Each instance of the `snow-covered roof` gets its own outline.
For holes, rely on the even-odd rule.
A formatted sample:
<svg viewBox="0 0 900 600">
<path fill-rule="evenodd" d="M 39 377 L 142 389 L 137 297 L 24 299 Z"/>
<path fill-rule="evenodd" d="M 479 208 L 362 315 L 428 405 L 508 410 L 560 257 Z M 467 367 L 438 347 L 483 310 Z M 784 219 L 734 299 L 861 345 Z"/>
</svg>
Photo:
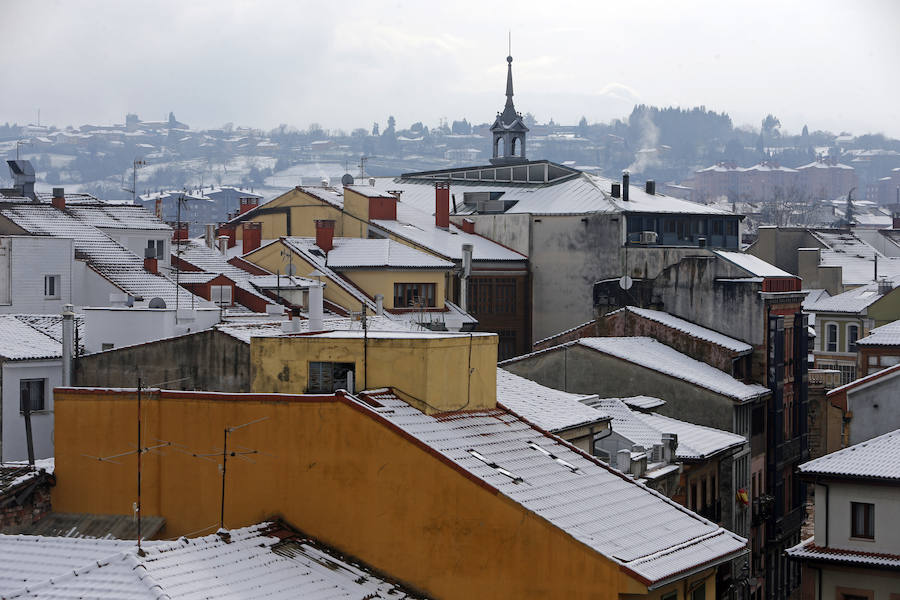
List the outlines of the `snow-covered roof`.
<svg viewBox="0 0 900 600">
<path fill-rule="evenodd" d="M 619 358 L 672 377 L 686 381 L 741 402 L 752 400 L 769 394 L 769 389 L 757 384 L 747 384 L 716 368 L 683 354 L 668 346 L 648 337 L 593 337 L 578 339 L 576 343 L 590 349 Z"/>
<path fill-rule="evenodd" d="M 0 357 L 7 360 L 32 360 L 62 358 L 62 343 L 14 315 L 0 315 Z"/>
<path fill-rule="evenodd" d="M 804 305 L 804 310 L 815 313 L 849 313 L 856 314 L 865 312 L 869 306 L 884 296 L 879 292 L 877 283 L 866 284 L 836 295 L 821 298 L 817 301 Z"/>
<path fill-rule="evenodd" d="M 528 379 L 498 368 L 497 373 L 497 401 L 504 407 L 541 428 L 551 432 L 557 432 L 576 427 L 589 425 L 608 418 L 606 414 L 587 405 L 585 401 L 596 398 L 596 395 L 588 395 L 574 394 L 546 387 Z"/>
<path fill-rule="evenodd" d="M 314 540 L 302 537 L 280 525 L 263 523 L 257 525 L 190 539 L 184 537 L 172 542 L 144 542 L 144 555 L 139 555 L 134 541 L 123 541 L 0 535 L 0 593 L 6 599 L 23 598 L 147 600 L 178 599 L 188 600 L 215 598 L 225 600 L 253 598 L 326 600 L 334 598 L 377 599 L 411 598 L 407 590 L 376 575 L 369 569 L 338 556 Z"/>
<path fill-rule="evenodd" d="M 814 538 L 810 538 L 785 551 L 788 556 L 795 559 L 842 564 L 848 566 L 860 566 L 879 567 L 894 570 L 900 569 L 900 555 L 894 554 L 867 552 L 836 548 L 817 546 Z"/>
<path fill-rule="evenodd" d="M 682 332 L 694 338 L 710 342 L 733 352 L 740 353 L 752 352 L 753 348 L 751 345 L 736 339 L 726 336 L 715 331 L 690 322 L 665 312 L 632 306 L 628 306 L 609 314 L 614 314 L 620 311 L 627 311 L 646 319 L 654 321 Z"/>
<path fill-rule="evenodd" d="M 858 340 L 856 345 L 867 346 L 900 346 L 900 320 L 898 320 L 876 328 L 872 329 L 868 335 Z"/>
<path fill-rule="evenodd" d="M 650 588 L 656 587 L 686 571 L 723 562 L 745 551 L 746 540 L 701 517 L 553 436 L 546 434 L 515 414 L 502 408 L 429 416 L 415 409 L 387 389 L 363 393 L 367 398 L 383 406 L 376 408 L 361 401 L 361 406 L 415 438 L 448 459 L 458 468 L 475 477 L 508 498 L 649 583 Z"/>
<path fill-rule="evenodd" d="M 811 235 L 825 247 L 820 250 L 820 266 L 837 266 L 842 268 L 842 283 L 846 286 L 853 286 L 864 285 L 875 280 L 875 259 L 877 255 L 877 263 L 878 275 L 892 279 L 900 276 L 900 257 L 886 257 L 869 244 L 850 231 L 834 230 L 810 230 Z"/>
<path fill-rule="evenodd" d="M 188 239 L 173 245 L 172 254 L 209 275 L 214 276 L 220 274 L 224 275 L 235 282 L 236 286 L 251 295 L 270 303 L 274 303 L 271 299 L 261 293 L 252 284 L 254 276 L 248 272 L 227 262 L 228 258 L 217 250 L 208 247 L 204 241 L 196 239 Z M 190 283 L 193 277 L 197 283 L 204 283 L 213 278 L 199 273 L 195 275 L 188 271 L 182 271 L 179 276 L 179 282 Z"/>
<path fill-rule="evenodd" d="M 715 254 L 724 259 L 736 265 L 746 271 L 752 276 L 759 277 L 780 277 L 794 278 L 797 277 L 753 255 L 740 252 L 735 252 L 716 250 Z"/>
<path fill-rule="evenodd" d="M 379 190 L 378 188 L 368 185 L 351 185 L 353 184 L 343 186 L 344 189 L 349 189 L 354 192 L 365 197 L 372 198 L 387 198 L 396 200 L 397 196 L 388 192 Z"/>
<path fill-rule="evenodd" d="M 251 323 L 224 323 L 215 325 L 214 328 L 234 338 L 249 344 L 252 337 L 273 337 L 283 335 L 282 320 L 271 320 Z M 392 331 L 397 332 L 420 331 L 421 327 L 406 321 L 396 321 L 384 316 L 368 316 L 367 321 L 367 327 L 370 331 Z M 346 317 L 334 317 L 323 319 L 324 330 L 344 330 L 349 331 L 362 329 L 361 321 Z M 303 333 L 308 332 L 309 321 L 301 318 L 298 322 L 298 332 Z"/>
<path fill-rule="evenodd" d="M 817 302 L 822 299 L 830 297 L 830 294 L 824 289 L 802 289 L 806 294 L 802 303 L 802 307 L 805 312 L 812 312 L 811 306 L 812 306 Z"/>
<path fill-rule="evenodd" d="M 611 197 L 611 186 L 615 180 L 576 171 L 564 177 L 544 183 L 525 183 L 474 181 L 451 179 L 451 195 L 454 199 L 457 214 L 465 214 L 472 209 L 463 205 L 463 194 L 467 192 L 502 192 L 499 200 L 516 203 L 504 213 L 511 214 L 555 215 L 633 212 L 731 215 L 732 212 L 659 194 L 651 195 L 646 193 L 643 187 L 631 185 L 629 189 L 629 201 Z M 401 200 L 427 213 L 433 213 L 435 201 L 433 178 L 421 177 L 414 173 L 395 178 L 376 178 L 375 187 L 385 191 L 392 190 L 402 191 Z"/>
<path fill-rule="evenodd" d="M 67 211 L 85 224 L 100 228 L 166 231 L 167 236 L 171 235 L 172 228 L 142 206 L 127 204 L 111 204 L 98 202 L 89 204 L 83 203 L 67 205 Z"/>
<path fill-rule="evenodd" d="M 437 253 L 450 260 L 462 260 L 462 245 L 467 243 L 473 246 L 472 261 L 524 261 L 527 257 L 480 235 L 465 232 L 453 223 L 446 230 L 436 226 L 433 205 L 430 212 L 419 209 L 404 201 L 399 201 L 397 207 L 397 220 L 372 219 L 372 223 L 378 227 Z"/>
<path fill-rule="evenodd" d="M 54 458 L 48 459 L 37 459 L 33 467 L 26 462 L 20 462 L 0 463 L 0 496 L 4 496 L 8 493 L 15 490 L 24 484 L 33 481 L 46 475 L 52 475 L 54 471 Z"/>
<path fill-rule="evenodd" d="M 622 401 L 631 408 L 645 411 L 662 406 L 667 403 L 663 400 L 658 398 L 646 396 L 634 396 L 632 397 L 622 398 Z"/>
<path fill-rule="evenodd" d="M 900 484 L 900 429 L 899 429 L 837 451 L 800 465 L 799 472 L 812 475 L 859 478 L 880 481 L 889 480 Z"/>
<path fill-rule="evenodd" d="M 608 398 L 588 401 L 588 404 L 612 416 L 611 429 L 616 433 L 648 449 L 662 442 L 662 433 L 675 433 L 677 437 L 676 457 L 681 460 L 702 460 L 724 451 L 744 445 L 748 441 L 742 436 L 714 428 L 697 425 L 654 413 L 646 413 L 630 409 L 625 399 Z"/>
<path fill-rule="evenodd" d="M 821 169 L 825 170 L 829 169 L 856 170 L 851 166 L 840 163 L 834 163 L 823 161 L 815 161 L 796 168 L 797 171 L 812 169 Z"/>
<path fill-rule="evenodd" d="M 76 258 L 86 260 L 90 268 L 122 291 L 136 297 L 142 297 L 148 301 L 155 297 L 161 298 L 170 306 L 175 306 L 177 295 L 183 305 L 191 305 L 191 301 L 201 305 L 210 305 L 207 301 L 179 288 L 174 282 L 161 273 L 153 274 L 144 269 L 143 259 L 118 243 L 98 228 L 75 216 L 71 209 L 60 210 L 50 205 L 31 203 L 0 203 L 0 214 L 31 234 L 74 239 Z"/>
<path fill-rule="evenodd" d="M 454 266 L 452 262 L 446 261 L 392 240 L 386 239 L 342 238 L 337 237 L 333 239 L 333 249 L 326 253 L 317 246 L 315 238 L 286 237 L 282 240 L 289 247 L 301 253 L 306 257 L 314 257 L 313 262 L 334 269 L 373 268 L 396 269 L 450 269 Z"/>
</svg>

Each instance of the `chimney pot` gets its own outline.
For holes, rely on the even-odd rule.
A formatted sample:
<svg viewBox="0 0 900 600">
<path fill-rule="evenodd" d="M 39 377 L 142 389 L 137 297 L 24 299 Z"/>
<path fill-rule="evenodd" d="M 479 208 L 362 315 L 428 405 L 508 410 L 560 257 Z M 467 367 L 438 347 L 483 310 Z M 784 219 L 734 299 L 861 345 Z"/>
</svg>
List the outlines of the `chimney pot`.
<svg viewBox="0 0 900 600">
<path fill-rule="evenodd" d="M 655 180 L 647 180 L 645 183 L 645 189 L 646 193 L 651 195 L 655 195 L 656 191 L 656 184 Z"/>
<path fill-rule="evenodd" d="M 242 241 L 242 253 L 246 254 L 260 247 L 261 243 L 261 229 L 262 223 L 258 222 L 243 222 Z"/>
<path fill-rule="evenodd" d="M 180 223 L 176 222 L 173 226 L 173 241 L 186 240 L 189 238 L 189 224 L 184 222 Z"/>
<path fill-rule="evenodd" d="M 369 184 L 374 187 L 376 182 L 376 180 L 374 177 L 370 177 L 369 180 Z"/>
<path fill-rule="evenodd" d="M 215 224 L 206 224 L 205 229 L 205 242 L 208 248 L 213 249 L 215 248 Z"/>
<path fill-rule="evenodd" d="M 474 220 L 468 218 L 464 218 L 462 222 L 462 230 L 467 233 L 475 234 L 475 224 Z"/>
<path fill-rule="evenodd" d="M 308 330 L 310 332 L 320 331 L 324 330 L 324 317 L 323 288 L 322 284 L 317 284 L 310 287 L 308 291 L 308 313 L 309 317 Z"/>
<path fill-rule="evenodd" d="M 435 223 L 437 227 L 444 229 L 449 229 L 449 214 L 450 192 L 450 185 L 449 181 L 435 181 Z"/>
<path fill-rule="evenodd" d="M 58 209 L 64 209 L 66 205 L 64 188 L 60 187 L 53 187 L 53 193 L 51 202 L 54 207 Z"/>
<path fill-rule="evenodd" d="M 622 178 L 622 200 L 627 202 L 629 199 L 630 174 L 627 170 L 623 171 Z"/>
<path fill-rule="evenodd" d="M 900 229 L 900 213 L 896 212 L 895 211 L 892 215 L 892 229 Z"/>
<path fill-rule="evenodd" d="M 631 469 L 631 449 L 622 448 L 617 453 L 617 461 L 616 465 L 619 470 L 624 473 L 630 473 Z"/>
<path fill-rule="evenodd" d="M 316 245 L 322 250 L 327 252 L 333 249 L 333 243 L 335 220 L 324 219 L 322 220 L 315 220 L 316 234 Z"/>
<path fill-rule="evenodd" d="M 380 316 L 383 315 L 383 302 L 384 296 L 381 294 L 375 294 L 376 310 L 376 315 Z"/>
<path fill-rule="evenodd" d="M 229 236 L 225 235 L 220 235 L 217 239 L 219 252 L 225 255 L 229 247 Z"/>
</svg>

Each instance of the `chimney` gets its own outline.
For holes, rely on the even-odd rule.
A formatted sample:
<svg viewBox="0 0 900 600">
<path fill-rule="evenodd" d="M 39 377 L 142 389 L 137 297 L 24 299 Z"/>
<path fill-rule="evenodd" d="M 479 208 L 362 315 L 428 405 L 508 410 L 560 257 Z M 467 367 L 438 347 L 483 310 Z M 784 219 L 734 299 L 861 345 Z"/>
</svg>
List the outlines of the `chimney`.
<svg viewBox="0 0 900 600">
<path fill-rule="evenodd" d="M 384 296 L 381 294 L 375 294 L 376 310 L 376 315 L 379 316 L 383 315 L 383 300 Z"/>
<path fill-rule="evenodd" d="M 316 245 L 321 249 L 327 252 L 333 249 L 334 245 L 333 243 L 335 220 L 324 219 L 322 220 L 315 220 L 316 234 Z"/>
<path fill-rule="evenodd" d="M 72 382 L 72 375 L 74 344 L 75 317 L 72 304 L 65 304 L 63 308 L 62 317 L 62 386 L 71 386 Z"/>
<path fill-rule="evenodd" d="M 207 247 L 211 249 L 215 249 L 215 224 L 206 224 L 205 229 L 205 242 Z"/>
<path fill-rule="evenodd" d="M 329 187 L 330 183 L 330 180 L 327 178 L 323 177 L 321 180 L 321 186 L 324 187 Z"/>
<path fill-rule="evenodd" d="M 310 287 L 308 292 L 309 302 L 308 312 L 309 316 L 309 321 L 308 328 L 309 332 L 321 331 L 324 329 L 323 288 L 322 284 L 319 283 Z"/>
<path fill-rule="evenodd" d="M 668 464 L 673 462 L 675 458 L 675 452 L 677 448 L 677 435 L 672 433 L 663 433 L 661 434 L 663 449 L 663 462 Z"/>
<path fill-rule="evenodd" d="M 259 199 L 254 197 L 240 197 L 239 200 L 239 214 L 243 214 L 257 207 L 259 203 Z"/>
<path fill-rule="evenodd" d="M 155 248 L 145 248 L 145 256 L 143 265 L 144 269 L 150 273 L 157 274 L 158 272 L 158 261 L 157 261 Z"/>
<path fill-rule="evenodd" d="M 374 177 L 370 177 L 369 180 L 369 182 L 370 186 L 374 187 L 375 186 L 376 180 Z"/>
<path fill-rule="evenodd" d="M 225 235 L 220 235 L 217 239 L 218 247 L 220 253 L 226 256 L 229 245 L 229 236 Z"/>
<path fill-rule="evenodd" d="M 163 217 L 163 202 L 161 197 L 155 200 L 155 216 L 162 221 Z"/>
<path fill-rule="evenodd" d="M 246 254 L 260 247 L 261 243 L 261 229 L 262 223 L 258 222 L 243 222 L 242 243 L 242 253 Z"/>
<path fill-rule="evenodd" d="M 630 175 L 629 171 L 625 170 L 622 175 L 622 200 L 627 202 L 629 199 Z"/>
<path fill-rule="evenodd" d="M 54 187 L 53 189 L 52 202 L 51 200 L 53 206 L 58 209 L 64 209 L 66 205 L 64 188 L 60 187 Z"/>
<path fill-rule="evenodd" d="M 475 232 L 475 222 L 471 219 L 465 217 L 462 221 L 462 229 L 464 232 L 474 234 Z"/>
<path fill-rule="evenodd" d="M 892 215 L 892 229 L 900 229 L 900 212 L 894 212 Z"/>
<path fill-rule="evenodd" d="M 449 229 L 449 219 L 450 185 L 449 181 L 435 181 L 435 223 L 437 227 L 444 229 Z"/>
<path fill-rule="evenodd" d="M 617 458 L 616 467 L 622 472 L 626 474 L 630 472 L 631 468 L 631 450 L 623 448 L 617 452 Z"/>
<path fill-rule="evenodd" d="M 611 188 L 611 196 L 614 198 L 619 198 L 621 195 L 621 184 L 619 183 L 612 183 Z"/>
<path fill-rule="evenodd" d="M 180 223 L 175 222 L 173 229 L 173 241 L 187 240 L 189 237 L 189 224 L 184 222 Z"/>
<path fill-rule="evenodd" d="M 645 192 L 651 195 L 655 195 L 656 191 L 656 185 L 655 180 L 647 180 L 645 183 Z"/>
</svg>

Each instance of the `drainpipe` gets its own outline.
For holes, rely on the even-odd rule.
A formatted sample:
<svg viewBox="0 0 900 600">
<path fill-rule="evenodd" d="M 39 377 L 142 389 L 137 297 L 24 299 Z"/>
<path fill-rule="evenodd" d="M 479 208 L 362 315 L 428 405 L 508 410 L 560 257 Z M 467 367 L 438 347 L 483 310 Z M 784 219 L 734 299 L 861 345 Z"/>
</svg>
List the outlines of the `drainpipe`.
<svg viewBox="0 0 900 600">
<path fill-rule="evenodd" d="M 825 547 L 828 547 L 829 543 L 829 503 L 830 489 L 828 484 L 820 483 L 825 489 Z"/>
<path fill-rule="evenodd" d="M 467 298 L 467 281 L 471 271 L 473 248 L 473 244 L 462 244 L 462 269 L 460 275 L 460 307 L 464 313 L 468 313 Z"/>
<path fill-rule="evenodd" d="M 62 315 L 63 319 L 62 328 L 62 385 L 65 387 L 71 386 L 72 382 L 73 353 L 74 347 L 74 332 L 75 328 L 73 306 L 72 304 L 65 304 Z"/>
</svg>

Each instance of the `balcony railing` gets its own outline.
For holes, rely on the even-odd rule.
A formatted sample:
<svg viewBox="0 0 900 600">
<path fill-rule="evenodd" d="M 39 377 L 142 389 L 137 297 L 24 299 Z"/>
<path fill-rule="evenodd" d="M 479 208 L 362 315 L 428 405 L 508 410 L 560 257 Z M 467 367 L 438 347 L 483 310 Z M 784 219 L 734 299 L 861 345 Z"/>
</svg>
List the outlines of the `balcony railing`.
<svg viewBox="0 0 900 600">
<path fill-rule="evenodd" d="M 810 369 L 808 372 L 808 381 L 809 385 L 821 385 L 828 389 L 833 389 L 841 385 L 841 374 L 839 370 L 827 369 Z"/>
<path fill-rule="evenodd" d="M 779 470 L 787 464 L 799 461 L 801 457 L 802 449 L 802 436 L 797 436 L 778 445 L 776 452 L 776 466 Z"/>
<path fill-rule="evenodd" d="M 775 535 L 779 538 L 790 534 L 799 530 L 805 517 L 805 507 L 801 506 L 794 509 L 775 521 Z"/>
</svg>

